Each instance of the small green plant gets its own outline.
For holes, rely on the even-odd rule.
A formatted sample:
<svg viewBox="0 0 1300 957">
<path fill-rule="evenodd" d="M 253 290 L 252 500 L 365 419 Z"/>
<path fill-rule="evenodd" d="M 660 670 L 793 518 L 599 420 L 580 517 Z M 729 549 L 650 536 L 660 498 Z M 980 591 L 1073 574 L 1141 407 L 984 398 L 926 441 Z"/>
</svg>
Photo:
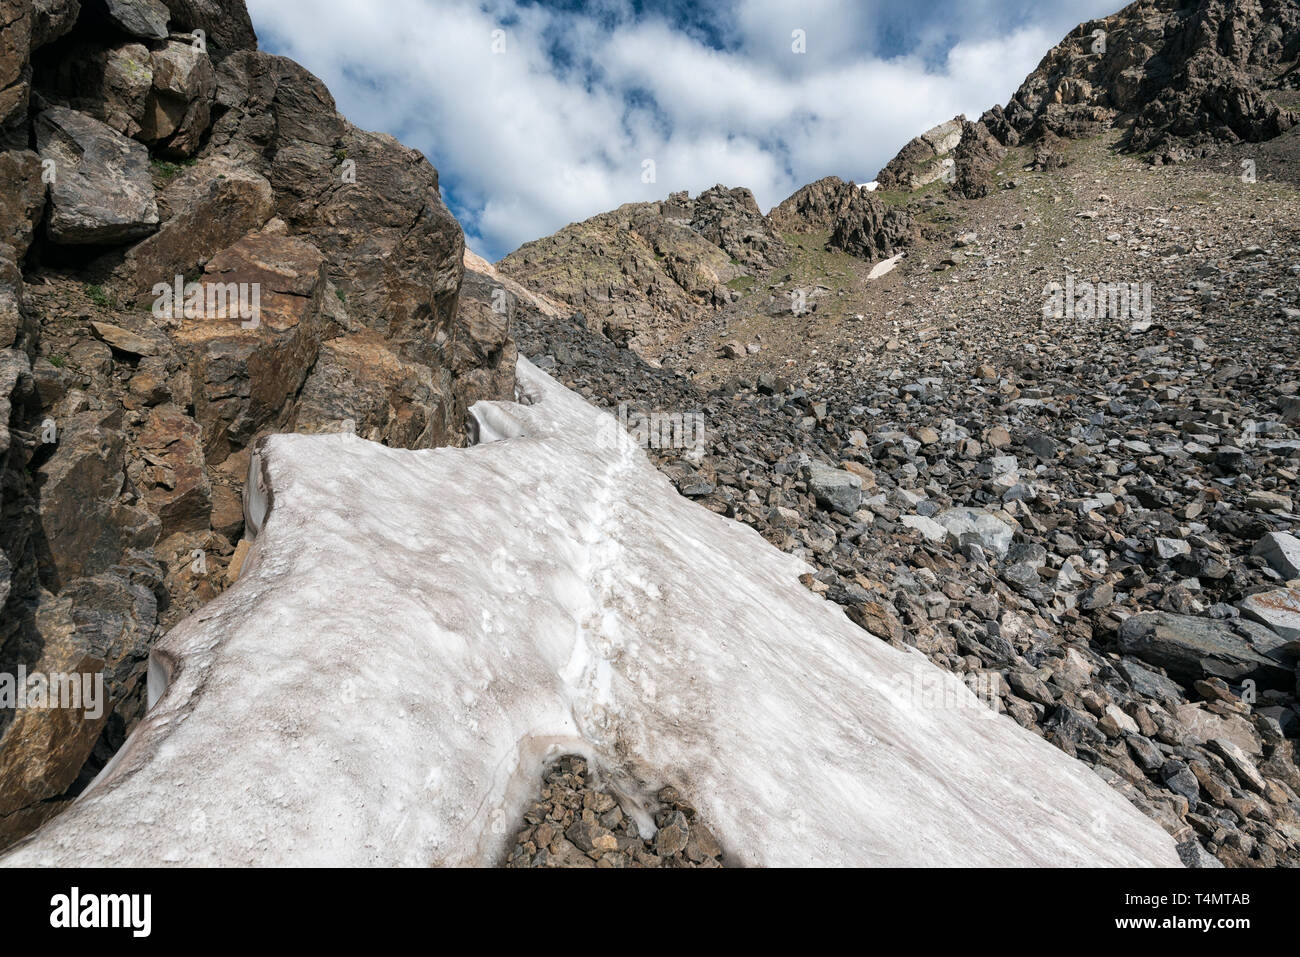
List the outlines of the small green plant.
<svg viewBox="0 0 1300 957">
<path fill-rule="evenodd" d="M 88 285 L 86 288 L 87 295 L 94 305 L 102 309 L 110 309 L 112 304 L 108 296 L 102 287 L 98 285 Z"/>
<path fill-rule="evenodd" d="M 180 173 L 182 167 L 177 164 L 159 159 L 154 159 L 150 161 L 152 167 L 158 175 L 165 179 L 171 179 Z"/>
<path fill-rule="evenodd" d="M 341 303 L 346 303 L 346 295 L 344 291 L 340 289 L 336 289 L 335 292 L 338 299 Z"/>
<path fill-rule="evenodd" d="M 63 369 L 67 363 L 66 358 L 60 354 L 52 354 L 47 357 L 50 364 L 57 368 Z"/>
<path fill-rule="evenodd" d="M 195 158 L 188 158 L 177 163 L 155 158 L 150 160 L 152 169 L 162 178 L 169 180 L 177 175 L 184 169 L 194 166 L 197 161 Z"/>
</svg>

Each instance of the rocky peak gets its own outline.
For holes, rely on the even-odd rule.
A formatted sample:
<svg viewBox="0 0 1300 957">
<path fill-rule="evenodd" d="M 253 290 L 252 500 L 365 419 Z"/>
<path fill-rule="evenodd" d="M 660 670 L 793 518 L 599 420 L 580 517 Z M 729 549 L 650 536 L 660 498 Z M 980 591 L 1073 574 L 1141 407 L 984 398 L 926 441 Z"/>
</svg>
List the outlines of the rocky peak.
<svg viewBox="0 0 1300 957">
<path fill-rule="evenodd" d="M 1067 137 L 1087 136 L 1116 121 L 1128 125 L 1131 150 L 1165 149 L 1176 143 L 1199 147 L 1227 142 L 1269 140 L 1297 123 L 1295 92 L 1300 86 L 1296 65 L 1300 52 L 1300 5 L 1294 0 L 1139 0 L 1112 16 L 1081 24 L 1048 53 L 1004 108 L 994 108 L 984 120 L 1005 144 L 1040 137 L 1048 132 Z"/>
<path fill-rule="evenodd" d="M 772 210 L 768 218 L 774 229 L 791 233 L 828 233 L 827 246 L 869 261 L 887 257 L 916 238 L 916 229 L 910 214 L 903 210 L 888 207 L 864 188 L 831 175 L 803 187 Z"/>
<path fill-rule="evenodd" d="M 501 273 L 582 313 L 589 329 L 646 354 L 653 354 L 670 333 L 737 298 L 729 283 L 771 268 L 785 256 L 784 246 L 762 214 L 750 190 L 717 185 L 692 199 L 687 192 L 674 193 L 662 202 L 633 203 L 566 227 L 553 235 L 526 244 L 497 263 Z"/>
</svg>

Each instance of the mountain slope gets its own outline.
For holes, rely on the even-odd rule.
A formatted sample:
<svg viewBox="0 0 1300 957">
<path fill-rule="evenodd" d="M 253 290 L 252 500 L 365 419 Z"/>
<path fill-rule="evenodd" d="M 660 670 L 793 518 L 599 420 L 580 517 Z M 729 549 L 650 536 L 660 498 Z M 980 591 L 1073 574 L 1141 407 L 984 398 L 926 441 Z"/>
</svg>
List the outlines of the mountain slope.
<svg viewBox="0 0 1300 957">
<path fill-rule="evenodd" d="M 1252 103 L 1281 102 L 1291 77 L 1291 5 L 1136 3 L 1110 19 L 1112 57 L 1131 57 L 1124 34 L 1155 20 L 1161 39 L 1132 90 L 1107 65 L 1086 97 L 1068 102 L 1085 27 L 1073 32 L 1024 86 L 1044 97 L 932 130 L 906 146 L 871 198 L 910 217 L 917 228 L 900 259 L 871 264 L 831 245 L 832 200 L 851 186 L 833 178 L 808 186 L 768 216 L 791 253 L 778 268 L 747 280 L 732 301 L 702 313 L 666 343 L 656 369 L 568 320 L 520 321 L 519 348 L 581 394 L 635 424 L 648 415 L 699 412 L 707 426 L 704 447 L 652 447 L 648 452 L 685 497 L 744 523 L 818 568 L 805 582 L 882 640 L 914 647 L 973 686 L 994 685 L 1007 716 L 1088 765 L 1171 833 L 1194 865 L 1275 867 L 1300 861 L 1300 788 L 1295 609 L 1300 608 L 1299 551 L 1300 371 L 1294 360 L 1300 305 L 1300 129 L 1291 127 L 1258 142 L 1206 115 L 1226 86 L 1176 110 L 1190 125 L 1155 123 L 1178 97 L 1179 78 L 1236 49 L 1244 72 L 1222 75 Z M 1158 129 L 1168 149 L 1136 151 L 1135 141 Z M 1004 117 L 1023 110 L 1034 117 L 1013 129 Z M 563 267 L 580 278 L 585 264 L 576 258 Z"/>
</svg>

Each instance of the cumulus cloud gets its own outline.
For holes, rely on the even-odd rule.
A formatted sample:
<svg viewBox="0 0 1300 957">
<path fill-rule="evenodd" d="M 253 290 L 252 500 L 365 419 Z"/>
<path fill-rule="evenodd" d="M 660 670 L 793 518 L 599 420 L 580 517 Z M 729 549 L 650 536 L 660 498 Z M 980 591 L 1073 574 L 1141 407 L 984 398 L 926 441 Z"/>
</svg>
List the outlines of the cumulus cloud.
<svg viewBox="0 0 1300 957">
<path fill-rule="evenodd" d="M 960 112 L 973 116 L 1006 99 L 1051 45 L 1078 22 L 1110 12 L 1119 0 L 1069 0 L 1047 5 L 1021 0 L 945 0 L 923 5 L 905 0 L 734 0 L 702 14 L 694 3 L 617 0 L 555 5 L 526 0 L 248 0 L 263 49 L 295 58 L 322 78 L 336 96 L 340 110 L 359 126 L 388 132 L 424 152 L 439 170 L 445 198 L 463 224 L 471 247 L 491 260 L 567 224 L 628 202 L 661 198 L 678 189 L 697 192 L 716 183 L 748 186 L 766 210 L 805 183 L 827 174 L 868 182 L 907 139 Z M 807 52 L 794 52 L 794 31 L 802 31 Z"/>
</svg>

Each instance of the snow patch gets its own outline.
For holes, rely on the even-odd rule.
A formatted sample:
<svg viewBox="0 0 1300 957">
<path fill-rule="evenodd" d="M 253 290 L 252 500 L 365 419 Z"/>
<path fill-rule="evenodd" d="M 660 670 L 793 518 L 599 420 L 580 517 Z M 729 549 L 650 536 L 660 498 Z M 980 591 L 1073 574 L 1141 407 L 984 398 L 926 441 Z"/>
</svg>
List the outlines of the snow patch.
<svg viewBox="0 0 1300 957">
<path fill-rule="evenodd" d="M 112 763 L 74 806 L 0 859 L 6 865 L 483 865 L 500 861 L 547 761 L 567 751 L 584 754 L 641 823 L 657 788 L 671 784 L 690 797 L 736 863 L 751 865 L 1179 865 L 1172 839 L 1087 768 L 981 703 L 955 676 L 869 635 L 796 581 L 809 567 L 767 544 L 755 531 L 684 500 L 632 443 L 601 443 L 604 415 L 521 359 L 521 393 L 533 404 L 479 403 L 473 409 L 481 443 L 468 449 L 394 450 L 348 435 L 275 435 L 259 444 L 253 513 L 261 519 L 245 572 L 231 589 L 174 629 L 156 648 L 159 690 L 149 712 Z"/>
</svg>

